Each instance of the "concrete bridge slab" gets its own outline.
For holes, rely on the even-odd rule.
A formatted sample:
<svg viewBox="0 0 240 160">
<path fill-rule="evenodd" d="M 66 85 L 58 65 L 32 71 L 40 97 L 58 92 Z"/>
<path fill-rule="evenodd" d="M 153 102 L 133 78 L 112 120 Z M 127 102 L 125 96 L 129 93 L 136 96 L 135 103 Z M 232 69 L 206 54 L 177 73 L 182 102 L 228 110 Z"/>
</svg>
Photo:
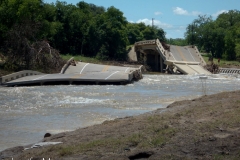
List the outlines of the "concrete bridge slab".
<svg viewBox="0 0 240 160">
<path fill-rule="evenodd" d="M 176 73 L 189 74 L 199 74 L 197 73 L 212 74 L 203 68 L 206 64 L 206 63 L 199 52 L 196 46 L 180 46 L 163 44 L 157 39 L 155 40 L 151 40 L 136 42 L 134 48 L 135 46 L 135 51 L 137 55 L 142 55 L 142 59 L 146 65 L 150 64 L 152 66 L 157 66 L 157 71 L 160 70 L 160 72 Z M 155 53 L 155 55 L 160 55 L 159 57 L 157 56 L 146 56 L 150 54 L 154 54 L 148 50 L 153 50 Z M 190 66 L 194 63 L 197 63 L 197 65 Z M 149 57 L 151 58 L 150 60 L 146 59 Z M 156 63 L 156 65 L 155 65 L 151 63 Z"/>
</svg>

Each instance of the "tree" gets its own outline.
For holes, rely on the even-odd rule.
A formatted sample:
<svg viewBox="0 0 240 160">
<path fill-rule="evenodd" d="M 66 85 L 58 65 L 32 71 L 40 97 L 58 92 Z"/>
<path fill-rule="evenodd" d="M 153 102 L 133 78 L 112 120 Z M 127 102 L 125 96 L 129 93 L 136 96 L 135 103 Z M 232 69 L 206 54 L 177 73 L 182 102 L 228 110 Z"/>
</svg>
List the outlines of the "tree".
<svg viewBox="0 0 240 160">
<path fill-rule="evenodd" d="M 240 21 L 240 11 L 236 10 L 230 10 L 227 12 L 225 12 L 219 15 L 216 20 L 218 23 L 219 27 L 223 28 L 227 29 L 225 28 L 229 28 L 233 26 Z"/>
<path fill-rule="evenodd" d="M 224 41 L 225 43 L 225 49 L 224 58 L 228 60 L 235 60 L 236 58 L 236 54 L 235 49 L 236 45 L 235 42 L 235 37 L 234 39 L 236 32 L 235 34 L 235 30 L 228 30 L 225 35 Z"/>
<path fill-rule="evenodd" d="M 166 43 L 167 41 L 168 44 L 182 46 L 186 46 L 187 44 L 186 39 L 178 38 L 174 39 L 170 38 L 171 39 L 167 39 Z"/>
<path fill-rule="evenodd" d="M 128 40 L 130 44 L 134 44 L 136 42 L 143 40 L 143 34 L 140 30 L 140 28 L 138 24 L 134 23 L 128 23 L 127 26 L 127 30 Z"/>
<path fill-rule="evenodd" d="M 236 51 L 236 61 L 237 59 L 240 63 L 240 27 L 238 27 L 236 26 L 240 26 L 240 22 L 239 22 L 235 25 L 236 27 L 236 32 L 235 31 L 236 35 L 235 33 L 236 39 L 235 43 L 236 41 L 235 53 Z"/>
<path fill-rule="evenodd" d="M 209 49 L 206 50 L 210 51 L 211 50 L 209 47 L 211 46 L 209 44 L 205 44 L 205 40 L 208 40 L 210 36 L 211 31 L 210 28 L 210 24 L 212 21 L 212 17 L 208 17 L 205 15 L 203 16 L 199 16 L 197 20 L 196 18 L 192 23 L 187 26 L 187 29 L 185 33 L 185 37 L 188 43 L 189 44 L 196 45 L 200 48 L 206 48 L 204 49 L 208 48 Z M 208 47 L 204 47 L 204 45 L 207 45 Z"/>
<path fill-rule="evenodd" d="M 235 60 L 237 57 L 239 48 L 238 45 L 239 42 L 237 37 L 238 33 L 237 31 L 239 27 L 240 19 L 240 12 L 236 10 L 230 10 L 230 11 L 220 14 L 214 22 L 211 17 L 201 16 L 194 20 L 192 24 L 188 25 L 187 30 L 185 34 L 186 40 L 187 40 L 189 44 L 193 44 L 197 45 L 200 49 L 206 52 L 211 53 L 213 57 L 222 58 L 222 57 L 229 60 Z"/>
<path fill-rule="evenodd" d="M 101 59 L 112 59 L 125 60 L 126 58 L 126 46 L 128 42 L 126 28 L 127 22 L 125 17 L 124 17 L 122 12 L 114 7 L 109 7 L 111 8 L 108 8 L 106 13 L 102 14 L 100 18 L 97 22 L 97 26 L 98 26 L 97 30 L 99 30 L 95 33 L 99 33 L 99 38 L 101 39 L 97 53 L 97 57 Z"/>
<path fill-rule="evenodd" d="M 1 48 L 3 47 L 4 43 L 4 41 L 6 41 L 8 34 L 8 33 L 12 28 L 14 25 L 21 24 L 25 21 L 27 21 L 33 23 L 41 22 L 42 20 L 41 12 L 43 4 L 43 1 L 41 0 L 3 0 L 2 2 L 1 0 L 0 11 L 0 37 L 0 42 Z"/>
<path fill-rule="evenodd" d="M 14 62 L 20 57 L 21 60 L 21 67 L 28 68 L 33 65 L 31 60 L 33 57 L 31 53 L 33 50 L 33 46 L 40 46 L 34 44 L 47 44 L 59 49 L 62 54 L 84 55 L 87 56 L 96 57 L 100 59 L 121 60 L 125 60 L 127 55 L 126 50 L 126 46 L 145 39 L 160 39 L 161 41 L 165 41 L 165 33 L 161 28 L 148 26 L 143 23 L 129 23 L 123 15 L 123 12 L 114 7 L 109 7 L 107 10 L 103 7 L 81 1 L 75 5 L 65 3 L 67 2 L 56 1 L 56 3 L 44 3 L 43 0 L 0 0 L 0 49 L 6 54 L 14 54 Z M 19 49 L 23 49 L 20 54 Z"/>
<path fill-rule="evenodd" d="M 41 55 L 45 55 L 46 47 L 47 47 L 48 52 L 51 47 L 47 41 L 43 41 L 41 40 L 47 37 L 52 37 L 51 33 L 54 26 L 48 20 L 55 16 L 50 15 L 46 18 L 46 11 L 49 11 L 45 5 L 42 0 L 4 0 L 1 4 L 0 8 L 0 12 L 2 16 L 0 18 L 0 32 L 4 34 L 1 35 L 2 40 L 1 43 L 1 48 L 6 58 L 6 65 L 7 69 L 17 70 L 24 69 L 28 69 L 36 67 L 42 68 L 48 65 L 49 67 L 52 63 L 42 63 L 43 61 L 48 62 L 52 62 L 57 59 L 60 60 L 60 57 L 57 51 L 51 49 L 50 56 L 45 56 L 40 63 L 39 58 L 35 59 L 39 52 Z M 59 67 L 58 65 L 53 67 Z"/>
</svg>

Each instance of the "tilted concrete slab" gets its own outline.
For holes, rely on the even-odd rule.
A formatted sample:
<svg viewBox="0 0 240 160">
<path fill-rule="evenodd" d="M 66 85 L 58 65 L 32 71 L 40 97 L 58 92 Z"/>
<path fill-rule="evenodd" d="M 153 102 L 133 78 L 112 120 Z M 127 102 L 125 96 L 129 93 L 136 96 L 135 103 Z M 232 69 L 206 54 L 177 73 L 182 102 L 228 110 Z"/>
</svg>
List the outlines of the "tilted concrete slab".
<svg viewBox="0 0 240 160">
<path fill-rule="evenodd" d="M 36 75 L 42 75 L 43 73 L 36 71 L 29 70 L 25 70 L 23 71 L 17 72 L 4 76 L 0 77 L 0 85 L 3 84 L 8 83 L 6 82 L 12 81 L 16 79 L 18 79 L 22 77 Z"/>
<path fill-rule="evenodd" d="M 195 46 L 180 46 L 170 45 L 170 51 L 169 51 L 173 58 L 171 60 L 179 61 L 190 62 L 198 62 L 201 64 L 199 65 L 205 66 L 206 64 L 204 60 Z"/>
<path fill-rule="evenodd" d="M 147 53 L 146 50 L 153 50 L 157 52 L 160 56 L 162 60 L 159 61 L 157 55 L 155 61 L 158 63 L 155 65 L 160 66 L 160 71 L 164 70 L 161 61 L 165 61 L 163 62 L 168 66 L 164 69 L 172 73 L 176 73 L 180 72 L 184 74 L 199 74 L 197 73 L 212 74 L 203 68 L 206 64 L 206 63 L 199 52 L 196 46 L 188 45 L 190 46 L 185 46 L 167 45 L 165 48 L 169 47 L 169 49 L 164 49 L 164 48 L 161 42 L 157 39 L 155 40 L 151 40 L 136 42 L 135 45 L 135 52 L 141 52 L 145 57 Z M 182 63 L 180 65 L 180 62 L 184 62 Z"/>
<path fill-rule="evenodd" d="M 80 62 L 76 62 L 76 65 L 69 65 L 69 66 L 64 73 L 64 74 L 73 73 L 80 73 L 80 74 L 84 73 L 101 72 L 112 72 L 117 71 L 125 73 L 130 74 L 135 71 L 139 69 L 139 68 L 126 67 L 118 66 L 107 65 L 103 65 L 88 63 Z"/>
<path fill-rule="evenodd" d="M 164 62 L 170 66 L 174 66 L 180 71 L 184 74 L 204 74 L 208 75 L 212 73 L 202 67 L 200 64 L 200 62 L 196 62 L 180 61 L 170 61 L 172 60 Z"/>
<path fill-rule="evenodd" d="M 47 74 L 43 75 L 29 76 L 21 78 L 5 83 L 5 85 L 9 86 L 28 85 L 37 85 L 56 84 L 75 84 L 83 82 L 85 83 L 89 82 L 97 84 L 101 83 L 99 82 L 106 83 L 117 83 L 115 82 L 124 83 L 122 84 L 130 82 L 129 77 L 129 75 L 121 72 L 116 71 L 114 72 L 104 72 L 100 74 L 98 73 L 78 74 Z"/>
<path fill-rule="evenodd" d="M 79 62 L 78 63 L 74 61 L 75 65 L 71 65 L 71 61 L 68 61 L 68 62 L 63 68 L 61 72 L 65 72 L 64 73 L 54 74 L 42 74 L 22 77 L 16 78 L 18 79 L 13 79 L 9 81 L 2 84 L 8 86 L 31 85 L 46 85 L 51 84 L 49 85 L 62 84 L 109 84 L 107 83 L 116 84 L 126 84 L 138 79 L 142 78 L 141 72 L 141 68 L 123 67 L 118 66 L 102 65 L 94 64 Z"/>
<path fill-rule="evenodd" d="M 179 70 L 183 73 L 186 74 L 204 74 L 208 75 L 211 74 L 211 73 L 207 71 L 203 68 L 201 67 L 203 66 L 191 64 L 176 64 L 175 62 L 175 65 L 178 69 Z"/>
</svg>

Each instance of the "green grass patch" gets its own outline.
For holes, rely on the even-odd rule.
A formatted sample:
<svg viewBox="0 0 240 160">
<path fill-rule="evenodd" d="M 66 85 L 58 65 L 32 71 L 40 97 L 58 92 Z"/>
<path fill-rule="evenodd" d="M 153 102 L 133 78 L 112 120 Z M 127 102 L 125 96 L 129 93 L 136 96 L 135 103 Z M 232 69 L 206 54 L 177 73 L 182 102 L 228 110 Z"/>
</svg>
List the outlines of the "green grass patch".
<svg viewBox="0 0 240 160">
<path fill-rule="evenodd" d="M 126 51 L 130 51 L 131 49 L 131 47 L 135 46 L 133 45 L 129 45 L 126 47 Z"/>
<path fill-rule="evenodd" d="M 155 127 L 152 131 L 152 127 L 144 129 L 143 131 L 135 132 L 126 136 L 120 136 L 112 138 L 113 137 L 101 138 L 103 139 L 94 140 L 83 143 L 78 144 L 74 146 L 62 146 L 54 149 L 58 151 L 58 155 L 62 157 L 63 156 L 67 156 L 86 152 L 95 150 L 93 151 L 97 152 L 99 149 L 99 151 L 104 148 L 109 152 L 114 152 L 120 149 L 120 150 L 124 150 L 124 148 L 132 147 L 147 148 L 156 147 L 161 146 L 167 143 L 176 132 L 176 129 L 168 127 L 159 127 L 159 130 L 154 130 L 156 129 Z"/>
<path fill-rule="evenodd" d="M 73 56 L 73 55 L 68 54 L 66 55 L 61 55 L 61 56 L 64 60 L 68 60 L 73 57 L 74 57 L 74 60 L 79 61 L 85 62 L 98 64 L 102 62 L 101 61 L 94 57 L 84 57 L 86 56 L 77 55 Z"/>
<path fill-rule="evenodd" d="M 240 65 L 240 62 L 236 61 L 229 61 L 222 59 L 220 59 L 220 63 L 218 63 L 218 58 L 213 58 L 213 61 L 216 65 L 217 63 L 220 67 L 224 67 L 228 65 L 232 66 L 230 65 L 235 66 Z M 202 56 L 206 63 L 208 63 L 208 60 L 210 55 L 206 54 L 203 54 Z"/>
</svg>

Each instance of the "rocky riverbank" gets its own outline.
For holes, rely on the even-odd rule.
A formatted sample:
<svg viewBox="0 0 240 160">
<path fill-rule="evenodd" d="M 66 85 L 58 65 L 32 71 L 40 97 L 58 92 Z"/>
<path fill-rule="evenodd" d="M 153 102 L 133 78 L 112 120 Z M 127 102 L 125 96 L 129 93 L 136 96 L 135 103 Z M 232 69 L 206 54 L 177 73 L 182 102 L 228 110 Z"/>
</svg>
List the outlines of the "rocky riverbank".
<svg viewBox="0 0 240 160">
<path fill-rule="evenodd" d="M 102 124 L 79 129 L 75 131 L 62 133 L 43 138 L 43 142 L 64 142 L 60 144 L 24 150 L 27 146 L 20 146 L 6 150 L 0 153 L 0 159 L 15 159 L 26 160 L 31 158 L 36 160 L 49 159 L 72 159 L 76 160 L 83 159 L 107 159 L 105 160 L 114 159 L 124 160 L 139 159 L 240 159 L 240 91 L 235 91 L 231 92 L 227 92 L 206 96 L 191 100 L 187 100 L 176 102 L 170 105 L 165 109 L 161 109 L 141 115 L 133 117 L 128 117 L 111 121 L 106 121 Z"/>
</svg>

